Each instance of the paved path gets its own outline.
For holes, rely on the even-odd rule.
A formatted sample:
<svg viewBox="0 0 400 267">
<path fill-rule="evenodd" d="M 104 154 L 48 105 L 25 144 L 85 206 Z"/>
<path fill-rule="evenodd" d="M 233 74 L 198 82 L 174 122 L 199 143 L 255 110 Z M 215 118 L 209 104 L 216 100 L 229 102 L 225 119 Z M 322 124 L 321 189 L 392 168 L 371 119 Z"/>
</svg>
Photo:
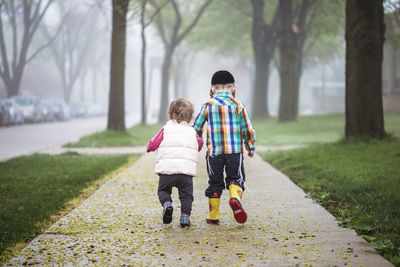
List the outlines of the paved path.
<svg viewBox="0 0 400 267">
<path fill-rule="evenodd" d="M 306 197 L 305 193 L 295 185 L 285 176 L 266 163 L 258 156 L 252 159 L 245 158 L 245 164 L 248 188 L 245 192 L 243 202 L 249 217 L 245 225 L 240 225 L 235 222 L 228 204 L 228 194 L 225 190 L 221 203 L 221 212 L 220 225 L 207 225 L 205 221 L 208 211 L 207 199 L 203 195 L 207 182 L 203 153 L 200 157 L 199 174 L 195 181 L 195 197 L 191 219 L 193 225 L 188 229 L 179 228 L 179 202 L 177 198 L 177 191 L 173 190 L 175 211 L 173 222 L 168 225 L 163 225 L 161 219 L 161 209 L 157 197 L 157 177 L 153 173 L 154 154 L 145 154 L 135 164 L 106 183 L 80 206 L 52 226 L 43 234 L 35 239 L 16 257 L 5 265 L 37 264 L 42 265 L 91 265 L 176 266 L 188 265 L 193 266 L 367 266 L 392 266 L 380 256 L 361 238 L 352 230 L 339 228 L 332 215 Z"/>
<path fill-rule="evenodd" d="M 107 117 L 96 117 L 94 118 L 85 118 L 73 119 L 68 121 L 34 124 L 25 124 L 17 126 L 3 127 L 0 128 L 0 161 L 9 159 L 13 157 L 30 154 L 60 147 L 66 143 L 78 141 L 80 137 L 99 131 L 104 130 L 106 127 Z M 127 127 L 134 125 L 134 123 L 138 121 L 138 116 L 134 114 L 126 116 L 126 123 Z"/>
<path fill-rule="evenodd" d="M 44 149 L 39 152 L 53 154 L 58 154 L 71 151 L 80 153 L 81 154 L 139 154 L 146 153 L 146 146 L 126 146 L 124 147 L 112 147 L 90 148 L 70 148 L 56 147 L 48 149 Z M 257 146 L 257 152 L 273 151 L 280 150 L 285 150 L 297 148 L 305 146 L 303 145 L 290 145 L 288 146 Z"/>
</svg>

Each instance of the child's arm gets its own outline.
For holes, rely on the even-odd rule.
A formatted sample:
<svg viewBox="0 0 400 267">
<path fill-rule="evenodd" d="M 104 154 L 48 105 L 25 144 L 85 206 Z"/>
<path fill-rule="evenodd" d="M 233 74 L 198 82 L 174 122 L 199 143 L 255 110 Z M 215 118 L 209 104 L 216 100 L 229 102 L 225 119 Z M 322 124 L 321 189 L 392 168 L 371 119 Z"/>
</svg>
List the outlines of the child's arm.
<svg viewBox="0 0 400 267">
<path fill-rule="evenodd" d="M 196 133 L 196 137 L 198 144 L 198 151 L 200 152 L 203 146 L 203 141 L 201 137 L 197 134 Z"/>
<path fill-rule="evenodd" d="M 197 115 L 195 120 L 193 126 L 200 138 L 202 137 L 203 127 L 207 119 L 207 110 L 206 105 L 202 105 L 201 109 L 198 115 Z"/>
<path fill-rule="evenodd" d="M 157 149 L 161 143 L 163 139 L 163 132 L 164 132 L 163 128 L 151 139 L 150 139 L 147 145 L 147 152 L 151 152 L 157 150 Z"/>
<path fill-rule="evenodd" d="M 249 156 L 255 155 L 254 154 L 256 138 L 256 134 L 255 130 L 252 125 L 250 116 L 249 115 L 245 106 L 243 104 L 243 108 L 242 111 L 240 115 L 240 119 L 242 135 L 244 139 L 245 149 L 249 152 Z"/>
</svg>

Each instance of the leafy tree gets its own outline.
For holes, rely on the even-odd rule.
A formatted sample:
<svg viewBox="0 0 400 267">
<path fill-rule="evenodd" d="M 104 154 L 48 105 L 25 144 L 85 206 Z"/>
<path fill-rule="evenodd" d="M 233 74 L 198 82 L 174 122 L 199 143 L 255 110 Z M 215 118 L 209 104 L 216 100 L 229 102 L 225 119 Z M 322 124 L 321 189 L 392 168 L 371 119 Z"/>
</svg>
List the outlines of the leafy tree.
<svg viewBox="0 0 400 267">
<path fill-rule="evenodd" d="M 270 73 L 270 64 L 273 58 L 276 42 L 277 8 L 277 1 L 251 0 L 227 0 L 225 1 L 217 1 L 213 3 L 211 8 L 206 11 L 207 20 L 203 20 L 198 28 L 195 29 L 196 33 L 189 40 L 189 45 L 197 50 L 212 47 L 220 54 L 225 55 L 230 55 L 235 54 L 244 58 L 253 58 L 255 63 L 255 74 L 253 82 L 252 117 L 263 117 L 268 116 L 267 97 L 269 73 Z M 224 14 L 230 14 L 221 16 L 221 12 Z"/>
<path fill-rule="evenodd" d="M 344 0 L 321 1 L 311 0 L 286 1 L 280 1 L 281 8 L 280 11 L 280 32 L 279 36 L 281 65 L 279 69 L 281 78 L 281 91 L 278 118 L 279 122 L 291 121 L 295 121 L 298 115 L 299 87 L 301 77 L 303 70 L 303 59 L 308 56 L 313 56 L 323 60 L 330 59 L 338 50 L 342 48 L 339 32 L 344 23 L 344 16 L 341 10 L 344 10 Z"/>
<path fill-rule="evenodd" d="M 385 2 L 384 0 L 385 16 L 385 22 L 386 30 L 385 34 L 387 38 L 396 48 L 400 48 L 400 1 L 398 0 L 386 0 Z"/>
<path fill-rule="evenodd" d="M 204 15 L 207 19 L 201 20 L 190 36 L 186 39 L 186 43 L 191 50 L 198 51 L 213 49 L 217 54 L 228 56 L 233 54 L 245 58 L 252 58 L 253 56 L 251 38 L 251 28 L 252 22 L 251 5 L 248 0 L 225 0 L 223 1 L 214 1 L 206 11 Z"/>
</svg>

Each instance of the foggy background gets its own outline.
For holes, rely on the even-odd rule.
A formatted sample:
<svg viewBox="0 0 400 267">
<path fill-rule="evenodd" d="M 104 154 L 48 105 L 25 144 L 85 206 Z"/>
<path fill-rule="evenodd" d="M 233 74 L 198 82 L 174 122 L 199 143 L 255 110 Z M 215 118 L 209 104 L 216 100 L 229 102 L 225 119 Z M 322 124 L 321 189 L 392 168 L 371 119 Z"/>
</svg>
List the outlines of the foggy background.
<svg viewBox="0 0 400 267">
<path fill-rule="evenodd" d="M 64 1 L 56 0 L 49 7 L 33 38 L 28 54 L 32 53 L 52 39 L 51 43 L 43 49 L 25 66 L 18 95 L 38 97 L 42 99 L 55 99 L 65 102 L 74 118 L 75 109 L 83 106 L 86 111 L 78 116 L 105 116 L 108 107 L 111 37 L 111 1 L 89 0 L 72 0 Z M 175 51 L 170 72 L 169 98 L 184 97 L 193 103 L 197 110 L 209 97 L 210 80 L 213 73 L 221 69 L 229 70 L 235 77 L 237 88 L 237 95 L 247 106 L 251 105 L 252 90 L 254 73 L 254 63 L 251 46 L 251 23 L 247 8 L 240 9 L 241 2 L 217 0 L 211 3 L 196 26 L 182 42 Z M 320 20 L 326 25 L 316 24 L 306 42 L 310 47 L 303 57 L 303 70 L 300 81 L 299 100 L 299 114 L 316 114 L 338 112 L 344 112 L 344 69 L 345 65 L 344 20 L 343 4 L 335 9 L 314 11 L 318 17 L 328 16 L 329 21 Z M 126 112 L 134 117 L 134 122 L 139 123 L 141 108 L 140 71 L 141 41 L 138 6 L 141 1 L 131 1 L 128 16 L 126 56 L 125 105 Z M 161 86 L 161 68 L 164 48 L 154 21 L 146 29 L 147 52 L 146 61 L 147 123 L 157 123 L 160 108 Z M 268 112 L 276 117 L 279 106 L 280 81 L 277 67 L 279 55 L 277 51 L 270 67 L 270 73 L 268 93 Z M 388 75 L 396 76 L 390 92 L 400 92 L 399 79 L 400 71 L 389 66 L 400 60 L 400 54 L 389 45 L 385 45 L 383 76 L 384 93 L 388 91 Z M 227 19 L 233 18 L 228 30 L 221 29 L 220 34 L 209 34 L 210 24 Z M 12 34 L 10 25 L 3 15 L 4 40 L 8 48 L 7 52 L 11 58 Z M 56 64 L 63 64 L 66 74 L 67 88 L 63 87 L 60 67 Z M 219 45 L 221 39 L 239 48 L 224 51 L 223 45 Z M 7 98 L 6 87 L 2 79 L 0 85 L 0 98 Z M 276 1 L 267 1 L 266 9 L 276 9 Z M 149 5 L 149 15 L 154 8 Z M 243 36 L 243 27 L 248 30 Z M 21 38 L 21 28 L 17 37 Z M 388 109 L 398 109 L 396 105 Z M 183 6 L 182 10 L 191 8 Z M 317 14 L 322 11 L 328 14 Z M 17 19 L 17 24 L 23 23 Z M 195 5 L 199 1 L 192 1 Z M 3 6 L 2 12 L 6 12 Z"/>
</svg>

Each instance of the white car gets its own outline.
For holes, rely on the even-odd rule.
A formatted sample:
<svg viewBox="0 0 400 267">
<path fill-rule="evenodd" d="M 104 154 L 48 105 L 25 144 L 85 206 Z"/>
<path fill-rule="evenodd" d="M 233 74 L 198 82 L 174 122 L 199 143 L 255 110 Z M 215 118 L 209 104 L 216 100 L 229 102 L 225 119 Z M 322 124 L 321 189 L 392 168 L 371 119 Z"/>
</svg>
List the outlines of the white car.
<svg viewBox="0 0 400 267">
<path fill-rule="evenodd" d="M 44 120 L 44 117 L 42 108 L 41 108 L 39 100 L 37 98 L 27 97 L 13 97 L 12 99 L 16 101 L 18 105 L 20 105 L 22 108 L 25 122 L 40 122 Z"/>
<path fill-rule="evenodd" d="M 3 104 L 8 108 L 10 116 L 10 124 L 14 124 L 12 125 L 19 124 L 23 124 L 24 122 L 24 115 L 22 107 L 19 105 L 17 103 L 14 99 L 5 99 L 4 101 L 3 99 Z"/>
</svg>

